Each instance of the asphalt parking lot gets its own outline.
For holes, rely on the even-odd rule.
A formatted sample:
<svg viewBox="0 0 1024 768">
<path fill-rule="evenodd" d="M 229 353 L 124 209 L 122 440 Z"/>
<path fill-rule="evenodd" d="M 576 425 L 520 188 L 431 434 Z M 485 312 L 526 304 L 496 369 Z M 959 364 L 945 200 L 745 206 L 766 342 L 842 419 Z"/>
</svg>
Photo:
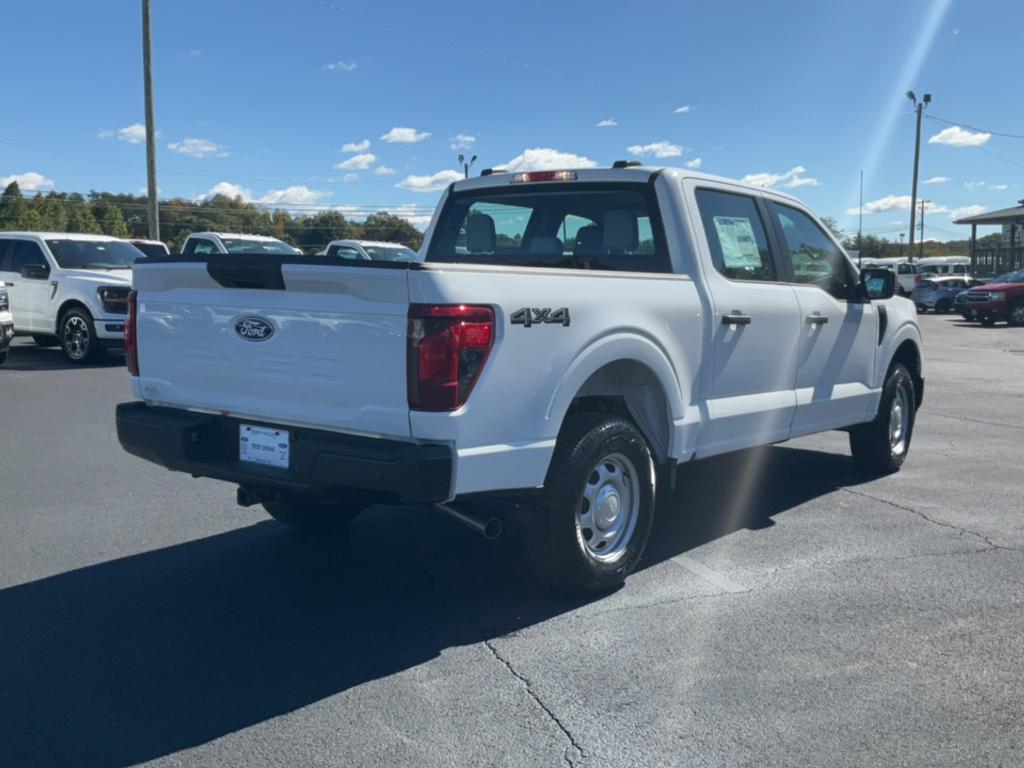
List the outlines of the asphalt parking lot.
<svg viewBox="0 0 1024 768">
<path fill-rule="evenodd" d="M 376 509 L 360 518 L 344 540 L 299 541 L 257 508 L 238 508 L 230 485 L 172 474 L 121 452 L 113 428 L 114 404 L 131 398 L 126 372 L 118 362 L 84 369 L 67 366 L 58 352 L 17 341 L 0 379 L 0 766 L 268 765 L 439 766 L 1016 766 L 1024 764 L 1024 395 L 1024 328 L 969 326 L 950 316 L 924 316 L 927 390 L 907 464 L 898 475 L 870 481 L 856 472 L 840 432 L 683 467 L 675 493 L 665 494 L 646 564 L 620 592 L 590 602 L 549 594 L 527 572 L 514 534 L 491 544 L 428 509 Z"/>
</svg>

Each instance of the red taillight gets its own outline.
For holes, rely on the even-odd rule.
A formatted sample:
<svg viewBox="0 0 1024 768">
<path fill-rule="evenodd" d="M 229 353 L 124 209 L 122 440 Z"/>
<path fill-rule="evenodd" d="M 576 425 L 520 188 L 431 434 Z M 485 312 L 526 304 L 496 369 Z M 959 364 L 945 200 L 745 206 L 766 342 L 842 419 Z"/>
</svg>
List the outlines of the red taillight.
<svg viewBox="0 0 1024 768">
<path fill-rule="evenodd" d="M 410 409 L 428 411 L 450 411 L 461 407 L 466 401 L 486 361 L 494 339 L 494 313 L 492 307 L 471 305 L 439 305 L 411 304 L 408 313 L 408 400 Z"/>
<path fill-rule="evenodd" d="M 124 343 L 127 370 L 131 376 L 139 376 L 137 338 L 137 292 L 133 290 L 129 292 L 127 300 L 128 306 L 127 318 L 125 326 Z"/>
<path fill-rule="evenodd" d="M 915 284 L 920 284 L 922 281 L 922 277 L 918 274 L 919 275 L 915 275 L 915 279 L 914 280 Z"/>
<path fill-rule="evenodd" d="M 575 171 L 566 171 L 540 171 L 521 173 L 515 174 L 510 180 L 511 183 L 525 183 L 555 181 L 569 181 L 576 180 L 577 176 Z"/>
</svg>

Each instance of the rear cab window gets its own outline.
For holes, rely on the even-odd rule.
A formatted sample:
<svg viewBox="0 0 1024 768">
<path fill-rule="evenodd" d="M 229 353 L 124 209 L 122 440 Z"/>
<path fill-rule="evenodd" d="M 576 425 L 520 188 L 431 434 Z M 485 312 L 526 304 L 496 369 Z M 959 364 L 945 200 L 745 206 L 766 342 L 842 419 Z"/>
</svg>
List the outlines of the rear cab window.
<svg viewBox="0 0 1024 768">
<path fill-rule="evenodd" d="M 454 193 L 447 199 L 424 260 L 430 262 L 669 273 L 672 269 L 653 187 L 644 183 L 559 183 L 542 182 L 472 189 Z"/>
</svg>

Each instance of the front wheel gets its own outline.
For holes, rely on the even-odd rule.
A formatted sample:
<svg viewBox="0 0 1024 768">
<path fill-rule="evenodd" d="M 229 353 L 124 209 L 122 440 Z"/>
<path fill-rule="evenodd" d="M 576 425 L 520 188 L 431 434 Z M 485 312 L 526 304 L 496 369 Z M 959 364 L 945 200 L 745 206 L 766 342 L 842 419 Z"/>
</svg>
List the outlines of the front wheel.
<svg viewBox="0 0 1024 768">
<path fill-rule="evenodd" d="M 1010 325 L 1015 326 L 1024 326 L 1024 300 L 1019 300 L 1011 305 L 1009 309 L 1007 318 Z"/>
<path fill-rule="evenodd" d="M 873 475 L 885 475 L 899 470 L 908 452 L 913 430 L 916 412 L 916 399 L 912 377 L 904 365 L 898 363 L 891 368 L 883 388 L 878 413 L 873 421 L 856 427 L 850 431 L 850 445 L 853 458 L 861 470 Z"/>
<path fill-rule="evenodd" d="M 301 494 L 280 495 L 276 500 L 264 502 L 263 507 L 271 517 L 297 531 L 308 533 L 328 533 L 339 530 L 357 517 L 364 509 L 363 505 L 341 502 L 328 502 Z"/>
<path fill-rule="evenodd" d="M 83 364 L 97 359 L 102 351 L 97 340 L 94 323 L 91 316 L 82 308 L 72 308 L 64 314 L 61 320 L 59 340 L 64 353 L 69 360 L 77 364 Z"/>
<path fill-rule="evenodd" d="M 560 435 L 548 473 L 534 530 L 529 533 L 537 538 L 529 548 L 534 566 L 541 576 L 556 588 L 575 593 L 589 594 L 605 592 L 618 587 L 639 564 L 648 540 L 655 513 L 655 466 L 645 438 L 632 423 L 620 417 L 598 413 L 587 413 L 570 416 Z"/>
</svg>

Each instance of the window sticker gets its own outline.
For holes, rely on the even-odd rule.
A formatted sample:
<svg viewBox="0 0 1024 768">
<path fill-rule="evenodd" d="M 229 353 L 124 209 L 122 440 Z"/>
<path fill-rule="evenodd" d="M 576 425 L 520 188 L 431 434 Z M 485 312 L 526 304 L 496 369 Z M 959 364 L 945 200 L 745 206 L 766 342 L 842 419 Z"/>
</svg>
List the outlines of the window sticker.
<svg viewBox="0 0 1024 768">
<path fill-rule="evenodd" d="M 751 219 L 744 217 L 714 216 L 713 220 L 719 240 L 725 267 L 731 269 L 753 269 L 762 267 L 762 259 L 757 244 Z"/>
</svg>

